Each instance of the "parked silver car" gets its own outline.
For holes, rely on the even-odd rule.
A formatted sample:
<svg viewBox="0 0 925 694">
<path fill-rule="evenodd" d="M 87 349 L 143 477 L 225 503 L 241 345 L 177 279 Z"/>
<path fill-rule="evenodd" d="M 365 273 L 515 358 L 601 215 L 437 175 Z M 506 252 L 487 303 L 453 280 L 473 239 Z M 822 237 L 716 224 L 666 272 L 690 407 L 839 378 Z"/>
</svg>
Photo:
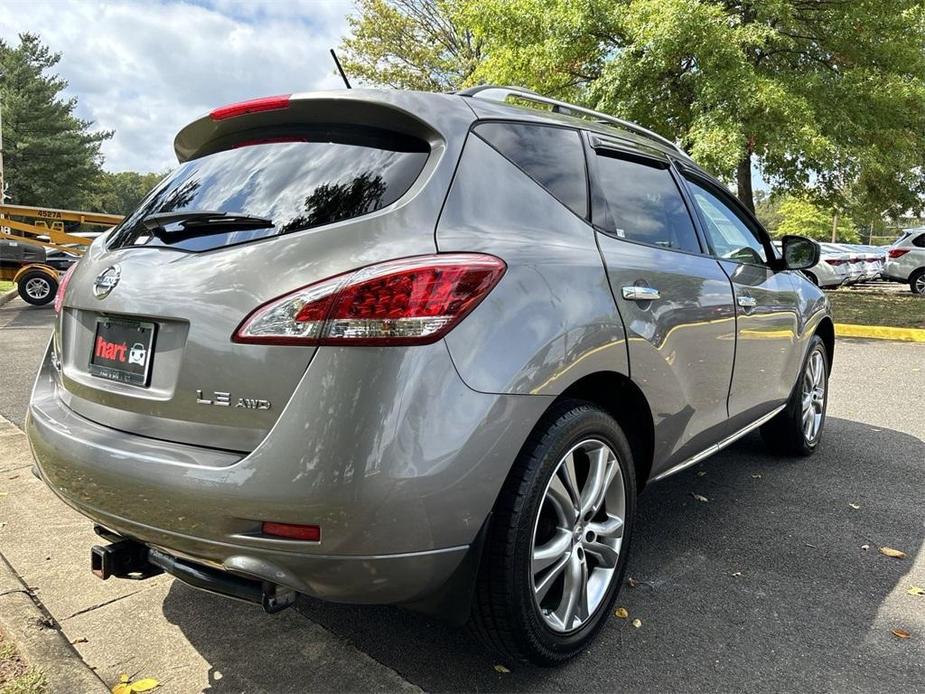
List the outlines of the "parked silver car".
<svg viewBox="0 0 925 694">
<path fill-rule="evenodd" d="M 487 642 L 508 656 L 552 665 L 578 654 L 606 622 L 626 568 L 638 492 L 647 484 L 686 469 L 760 426 L 771 448 L 783 454 L 811 455 L 822 437 L 834 343 L 833 324 L 826 296 L 797 272 L 818 262 L 818 245 L 804 238 L 786 237 L 781 258 L 752 214 L 672 143 L 635 125 L 519 90 L 478 87 L 458 95 L 359 90 L 272 97 L 216 109 L 182 129 L 174 144 L 181 164 L 116 229 L 96 241 L 62 284 L 56 327 L 33 391 L 26 427 L 41 477 L 61 499 L 93 520 L 110 544 L 93 547 L 90 566 L 100 576 L 146 577 L 163 570 L 203 588 L 280 610 L 302 593 L 333 601 L 402 604 L 471 623 Z M 509 105 L 510 96 L 540 108 Z"/>
<path fill-rule="evenodd" d="M 803 272 L 813 283 L 822 288 L 837 288 L 851 280 L 850 269 L 850 255 L 842 249 L 837 248 L 831 244 L 820 243 L 820 257 L 817 263 Z"/>
<path fill-rule="evenodd" d="M 925 296 L 925 228 L 918 228 L 904 231 L 900 238 L 889 247 L 883 273 L 885 278 L 899 282 L 908 283 L 913 292 Z"/>
</svg>

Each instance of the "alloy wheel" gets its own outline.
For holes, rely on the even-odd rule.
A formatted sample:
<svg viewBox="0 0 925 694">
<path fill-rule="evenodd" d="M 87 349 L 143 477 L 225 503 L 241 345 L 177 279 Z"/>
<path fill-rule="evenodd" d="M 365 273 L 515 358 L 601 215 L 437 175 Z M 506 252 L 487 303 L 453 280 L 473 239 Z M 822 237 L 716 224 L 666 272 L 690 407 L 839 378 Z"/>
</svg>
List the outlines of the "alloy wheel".
<svg viewBox="0 0 925 694">
<path fill-rule="evenodd" d="M 917 294 L 925 295 L 925 273 L 921 273 L 916 279 L 914 289 Z"/>
<path fill-rule="evenodd" d="M 815 441 L 821 429 L 824 414 L 826 390 L 825 371 L 825 362 L 821 351 L 817 349 L 810 355 L 803 378 L 802 399 L 802 428 L 804 436 L 807 442 L 811 443 Z"/>
<path fill-rule="evenodd" d="M 534 529 L 531 550 L 533 589 L 535 602 L 546 625 L 556 632 L 569 632 L 578 629 L 590 619 L 604 600 L 616 572 L 624 531 L 626 507 L 626 494 L 619 460 L 610 446 L 598 439 L 587 439 L 572 447 L 559 462 L 546 488 Z"/>
<path fill-rule="evenodd" d="M 51 287 L 47 280 L 39 278 L 34 278 L 27 281 L 24 288 L 27 295 L 31 298 L 37 300 L 45 299 L 49 295 Z"/>
</svg>

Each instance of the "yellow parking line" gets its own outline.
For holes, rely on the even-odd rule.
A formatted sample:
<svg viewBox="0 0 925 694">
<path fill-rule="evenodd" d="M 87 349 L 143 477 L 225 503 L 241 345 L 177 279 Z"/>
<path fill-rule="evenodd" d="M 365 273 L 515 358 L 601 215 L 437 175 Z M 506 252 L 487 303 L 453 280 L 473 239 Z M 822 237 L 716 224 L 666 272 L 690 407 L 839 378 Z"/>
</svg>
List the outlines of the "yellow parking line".
<svg viewBox="0 0 925 694">
<path fill-rule="evenodd" d="M 872 326 L 836 323 L 835 330 L 837 337 L 853 337 L 877 339 L 919 342 L 925 343 L 925 329 L 891 327 L 887 326 Z"/>
</svg>

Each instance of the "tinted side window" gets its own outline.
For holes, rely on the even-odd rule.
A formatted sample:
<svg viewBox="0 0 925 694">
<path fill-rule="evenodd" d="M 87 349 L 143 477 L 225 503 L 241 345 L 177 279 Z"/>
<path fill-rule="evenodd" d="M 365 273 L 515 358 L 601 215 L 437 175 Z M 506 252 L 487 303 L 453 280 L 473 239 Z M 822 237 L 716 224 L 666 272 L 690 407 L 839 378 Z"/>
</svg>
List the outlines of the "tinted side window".
<svg viewBox="0 0 925 694">
<path fill-rule="evenodd" d="M 596 162 L 601 192 L 608 209 L 601 221 L 602 227 L 616 237 L 660 247 L 691 252 L 700 252 L 700 247 L 692 221 L 680 192 L 667 166 L 652 165 L 608 155 L 597 155 Z"/>
<path fill-rule="evenodd" d="M 688 179 L 691 194 L 702 215 L 705 231 L 717 256 L 732 261 L 758 264 L 767 263 L 767 252 L 757 232 L 750 227 L 741 217 L 714 192 L 694 180 Z"/>
<path fill-rule="evenodd" d="M 916 237 L 912 242 L 914 246 L 921 248 L 925 248 L 925 232 Z"/>
<path fill-rule="evenodd" d="M 587 216 L 587 184 L 585 164 L 581 141 L 578 132 L 573 130 L 542 125 L 499 123 L 484 123 L 474 128 L 476 133 L 532 178 L 543 186 L 557 199 L 583 218 Z"/>
</svg>

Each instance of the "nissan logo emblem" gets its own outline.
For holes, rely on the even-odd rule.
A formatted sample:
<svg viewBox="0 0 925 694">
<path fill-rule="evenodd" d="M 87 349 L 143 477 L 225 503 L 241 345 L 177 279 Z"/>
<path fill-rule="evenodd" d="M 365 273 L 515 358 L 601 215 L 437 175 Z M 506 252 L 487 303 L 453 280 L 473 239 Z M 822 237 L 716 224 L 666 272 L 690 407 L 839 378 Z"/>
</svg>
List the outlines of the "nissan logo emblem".
<svg viewBox="0 0 925 694">
<path fill-rule="evenodd" d="M 109 295 L 113 289 L 119 282 L 121 275 L 121 271 L 119 265 L 114 265 L 107 268 L 98 275 L 94 281 L 93 286 L 93 290 L 94 294 L 98 299 L 102 299 Z"/>
</svg>

